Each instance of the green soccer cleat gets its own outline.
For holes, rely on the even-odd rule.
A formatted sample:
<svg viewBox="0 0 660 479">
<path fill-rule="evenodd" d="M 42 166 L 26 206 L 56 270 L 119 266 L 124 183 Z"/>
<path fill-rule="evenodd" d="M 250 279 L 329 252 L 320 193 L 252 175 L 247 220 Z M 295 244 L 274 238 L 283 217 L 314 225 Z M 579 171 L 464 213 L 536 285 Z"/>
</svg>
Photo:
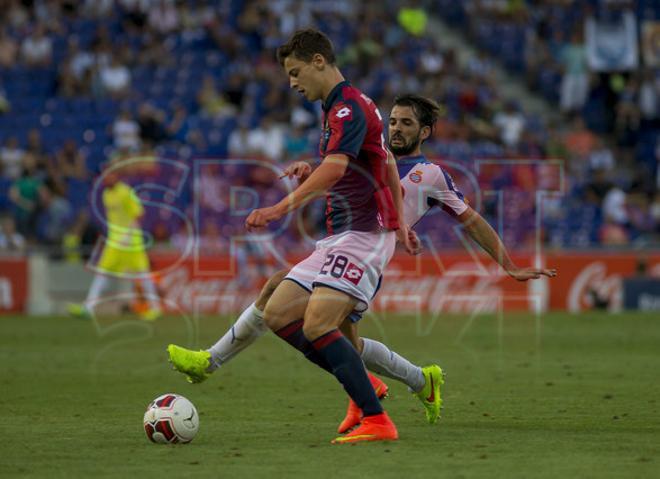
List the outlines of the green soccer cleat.
<svg viewBox="0 0 660 479">
<path fill-rule="evenodd" d="M 186 375 L 188 382 L 193 383 L 200 383 L 207 379 L 211 374 L 208 370 L 211 356 L 209 352 L 201 350 L 199 351 L 193 351 L 169 343 L 167 349 L 169 356 L 169 360 L 173 365 L 176 370 Z"/>
<path fill-rule="evenodd" d="M 145 321 L 155 321 L 161 318 L 162 314 L 160 310 L 156 309 L 147 309 L 149 310 L 143 312 L 139 314 L 140 319 L 141 319 Z"/>
<path fill-rule="evenodd" d="M 444 374 L 441 368 L 437 365 L 432 365 L 421 368 L 425 379 L 425 384 L 421 391 L 414 393 L 424 406 L 427 420 L 431 424 L 435 424 L 440 416 L 442 405 L 440 386 L 444 384 Z"/>
<path fill-rule="evenodd" d="M 67 311 L 70 316 L 81 319 L 92 319 L 92 314 L 86 307 L 83 303 L 69 303 L 67 306 Z"/>
</svg>

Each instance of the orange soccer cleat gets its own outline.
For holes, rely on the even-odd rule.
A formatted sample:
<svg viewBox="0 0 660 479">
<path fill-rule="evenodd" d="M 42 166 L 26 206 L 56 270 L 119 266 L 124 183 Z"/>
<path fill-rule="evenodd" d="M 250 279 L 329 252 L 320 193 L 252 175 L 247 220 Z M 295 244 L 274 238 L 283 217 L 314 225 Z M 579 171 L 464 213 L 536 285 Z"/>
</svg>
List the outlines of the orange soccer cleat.
<svg viewBox="0 0 660 479">
<path fill-rule="evenodd" d="M 359 426 L 347 435 L 338 437 L 331 442 L 334 444 L 343 444 L 368 441 L 386 441 L 398 439 L 398 430 L 385 411 L 383 413 L 371 416 L 364 417 Z"/>
<path fill-rule="evenodd" d="M 350 397 L 345 417 L 338 428 L 338 432 L 342 434 L 348 431 L 359 424 L 362 418 L 362 412 L 355 402 Z M 388 393 L 388 386 L 380 379 L 370 373 L 367 373 L 376 394 L 379 399 L 383 399 L 387 397 Z"/>
</svg>

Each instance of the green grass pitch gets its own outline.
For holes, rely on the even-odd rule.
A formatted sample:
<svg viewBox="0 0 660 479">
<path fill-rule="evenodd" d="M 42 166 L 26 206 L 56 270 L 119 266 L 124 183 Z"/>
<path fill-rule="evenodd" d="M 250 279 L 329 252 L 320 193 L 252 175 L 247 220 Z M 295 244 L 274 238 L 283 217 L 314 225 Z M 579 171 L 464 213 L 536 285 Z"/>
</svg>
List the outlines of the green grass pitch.
<svg viewBox="0 0 660 479">
<path fill-rule="evenodd" d="M 152 325 L 128 318 L 105 318 L 96 323 L 60 318 L 0 317 L 0 477 L 284 477 L 399 478 L 622 477 L 639 478 L 660 476 L 660 318 L 649 315 L 584 313 L 580 315 L 552 314 L 537 318 L 532 315 L 411 317 L 391 315 L 365 319 L 361 325 L 362 335 L 386 341 L 393 349 L 420 363 L 439 362 L 447 372 L 442 419 L 434 426 L 426 424 L 422 408 L 403 386 L 390 380 L 391 394 L 384 404 L 400 430 L 399 442 L 335 446 L 329 443 L 345 410 L 345 395 L 333 378 L 309 363 L 269 333 L 202 385 L 190 385 L 166 363 L 165 346 L 169 342 L 198 347 L 210 345 L 230 324 L 230 318 L 207 317 L 196 320 L 170 316 Z M 150 444 L 142 429 L 142 414 L 152 398 L 171 391 L 190 398 L 200 411 L 200 432 L 191 444 L 174 446 Z"/>
</svg>

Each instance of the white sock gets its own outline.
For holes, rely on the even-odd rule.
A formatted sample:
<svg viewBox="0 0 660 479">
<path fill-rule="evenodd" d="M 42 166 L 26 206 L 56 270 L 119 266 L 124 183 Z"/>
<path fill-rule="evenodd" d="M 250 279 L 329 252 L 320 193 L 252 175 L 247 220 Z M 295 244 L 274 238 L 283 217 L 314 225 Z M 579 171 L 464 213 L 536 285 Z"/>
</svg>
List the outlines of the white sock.
<svg viewBox="0 0 660 479">
<path fill-rule="evenodd" d="M 263 320 L 263 312 L 257 309 L 254 302 L 247 307 L 232 326 L 212 347 L 207 350 L 211 355 L 211 366 L 208 370 L 214 370 L 231 359 L 237 354 L 250 345 L 266 332 L 268 328 Z"/>
<path fill-rule="evenodd" d="M 361 357 L 367 368 L 371 371 L 404 383 L 414 392 L 418 392 L 425 386 L 425 380 L 421 368 L 415 365 L 395 352 L 391 351 L 387 346 L 382 343 L 367 338 L 363 338 L 363 349 Z"/>
<path fill-rule="evenodd" d="M 148 302 L 152 310 L 160 311 L 160 299 L 155 284 L 151 278 L 152 277 L 146 277 L 141 280 L 144 295 Z"/>
<path fill-rule="evenodd" d="M 95 274 L 86 299 L 84 303 L 85 308 L 90 311 L 92 310 L 94 306 L 98 303 L 102 293 L 107 288 L 110 283 L 110 279 L 106 276 L 101 274 Z"/>
</svg>

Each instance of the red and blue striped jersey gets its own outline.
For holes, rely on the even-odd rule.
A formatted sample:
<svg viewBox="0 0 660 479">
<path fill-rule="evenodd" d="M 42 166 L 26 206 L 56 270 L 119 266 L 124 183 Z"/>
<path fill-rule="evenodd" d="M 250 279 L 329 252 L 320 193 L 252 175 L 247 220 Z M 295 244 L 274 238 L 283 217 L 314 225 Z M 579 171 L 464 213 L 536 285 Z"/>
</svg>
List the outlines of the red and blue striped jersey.
<svg viewBox="0 0 660 479">
<path fill-rule="evenodd" d="M 399 225 L 391 193 L 387 183 L 387 153 L 384 145 L 382 117 L 373 101 L 347 81 L 342 81 L 333 88 L 323 105 L 323 130 L 319 147 L 321 159 L 333 154 L 343 154 L 349 157 L 349 163 L 344 175 L 327 194 L 326 205 L 326 222 L 328 234 L 337 234 L 348 230 L 361 231 L 376 231 L 383 227 L 389 229 L 397 229 Z"/>
</svg>

